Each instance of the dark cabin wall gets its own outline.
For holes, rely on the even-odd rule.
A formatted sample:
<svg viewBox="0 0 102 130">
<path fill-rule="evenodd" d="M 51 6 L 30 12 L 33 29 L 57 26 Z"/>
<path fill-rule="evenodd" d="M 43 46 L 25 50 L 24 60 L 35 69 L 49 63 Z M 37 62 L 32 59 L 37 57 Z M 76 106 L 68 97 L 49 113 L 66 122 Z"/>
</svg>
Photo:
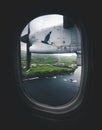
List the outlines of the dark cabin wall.
<svg viewBox="0 0 102 130">
<path fill-rule="evenodd" d="M 76 129 L 81 130 L 92 129 L 96 129 L 100 128 L 100 120 L 99 115 L 101 115 L 100 106 L 100 102 L 102 97 L 99 98 L 100 86 L 97 81 L 98 77 L 94 77 L 99 70 L 98 71 L 98 66 L 96 63 L 98 55 L 97 52 L 98 48 L 101 48 L 98 46 L 97 48 L 97 41 L 100 28 L 99 23 L 100 16 L 99 6 L 98 2 L 94 3 L 94 1 L 91 2 L 81 1 L 81 3 L 75 2 L 55 1 L 49 1 L 41 0 L 35 1 L 31 0 L 33 1 L 25 1 L 21 3 L 21 2 L 16 1 L 5 3 L 2 4 L 3 8 L 1 12 L 2 14 L 1 24 L 2 36 L 2 41 L 1 43 L 2 45 L 0 53 L 1 53 L 0 58 L 1 56 L 1 81 L 0 79 L 1 84 L 1 88 L 0 93 L 1 91 L 1 97 L 2 101 L 0 107 L 1 105 L 1 125 L 5 130 L 5 128 L 12 129 L 23 129 L 27 128 L 30 129 L 34 129 L 41 130 L 39 129 L 52 130 L 64 130 L 69 129 L 74 130 Z M 89 62 L 90 70 L 89 69 L 90 74 L 88 76 L 88 87 L 82 108 L 78 109 L 75 113 L 70 115 L 68 119 L 64 121 L 58 121 L 43 119 L 45 118 L 36 117 L 36 113 L 33 117 L 32 112 L 21 99 L 18 92 L 17 84 L 15 74 L 15 63 L 14 61 L 16 56 L 15 51 L 16 44 L 22 29 L 23 29 L 26 24 L 35 17 L 45 14 L 52 13 L 57 13 L 61 12 L 62 14 L 69 15 L 74 14 L 74 16 L 81 20 L 84 23 L 88 37 L 89 44 L 88 45 L 88 50 L 90 54 L 89 59 L 91 57 Z M 94 50 L 94 53 L 92 57 L 91 56 L 91 51 L 92 50 Z M 100 40 L 98 43 L 100 44 Z M 97 70 L 95 68 L 96 66 Z"/>
</svg>

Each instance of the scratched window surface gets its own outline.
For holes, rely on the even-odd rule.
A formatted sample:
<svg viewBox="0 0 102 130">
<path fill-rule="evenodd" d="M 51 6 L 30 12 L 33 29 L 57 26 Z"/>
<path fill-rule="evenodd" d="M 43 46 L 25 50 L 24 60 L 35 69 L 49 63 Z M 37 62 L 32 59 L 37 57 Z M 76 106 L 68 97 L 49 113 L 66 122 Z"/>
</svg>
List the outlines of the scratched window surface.
<svg viewBox="0 0 102 130">
<path fill-rule="evenodd" d="M 57 14 L 49 14 L 51 15 L 46 15 L 38 17 L 29 22 L 25 27 L 22 32 L 20 37 L 20 41 L 21 63 L 21 68 L 23 88 L 25 92 L 30 98 L 36 102 L 47 105 L 52 106 L 60 106 L 68 103 L 72 101 L 77 95 L 81 86 L 80 85 L 81 78 L 82 62 L 81 57 L 82 47 L 82 40 L 81 33 L 77 25 L 69 18 L 65 16 Z"/>
</svg>

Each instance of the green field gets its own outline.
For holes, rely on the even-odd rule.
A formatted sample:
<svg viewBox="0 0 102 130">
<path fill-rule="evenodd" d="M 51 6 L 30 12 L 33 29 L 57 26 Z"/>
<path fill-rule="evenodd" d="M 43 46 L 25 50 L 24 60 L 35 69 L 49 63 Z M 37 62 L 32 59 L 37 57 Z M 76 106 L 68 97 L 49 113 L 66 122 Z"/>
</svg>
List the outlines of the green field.
<svg viewBox="0 0 102 130">
<path fill-rule="evenodd" d="M 72 72 L 77 68 L 76 59 L 76 57 L 74 56 L 61 56 L 49 54 L 32 54 L 31 58 L 31 62 L 30 69 L 28 70 L 26 70 L 26 54 L 22 53 L 21 56 L 21 62 L 22 72 L 23 78 L 28 77 L 40 77 L 49 76 L 60 75 Z"/>
</svg>

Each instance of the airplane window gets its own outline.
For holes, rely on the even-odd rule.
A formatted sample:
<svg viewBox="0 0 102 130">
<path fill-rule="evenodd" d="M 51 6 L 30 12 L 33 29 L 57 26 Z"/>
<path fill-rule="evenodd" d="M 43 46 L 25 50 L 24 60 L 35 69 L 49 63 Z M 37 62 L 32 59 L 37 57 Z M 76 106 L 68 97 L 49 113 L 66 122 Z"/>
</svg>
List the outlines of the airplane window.
<svg viewBox="0 0 102 130">
<path fill-rule="evenodd" d="M 20 56 L 21 68 L 21 75 L 22 83 L 21 87 L 29 101 L 30 102 L 35 106 L 40 108 L 46 111 L 46 108 L 48 111 L 55 112 L 53 111 L 60 112 L 63 108 L 71 110 L 71 106 L 75 107 L 74 106 L 79 98 L 80 97 L 83 86 L 81 84 L 83 65 L 82 61 L 83 46 L 81 30 L 79 26 L 71 19 L 63 15 L 55 14 L 51 14 L 47 15 L 44 15 L 36 18 L 31 21 L 26 25 L 21 34 L 20 39 L 20 52 L 21 58 Z"/>
</svg>

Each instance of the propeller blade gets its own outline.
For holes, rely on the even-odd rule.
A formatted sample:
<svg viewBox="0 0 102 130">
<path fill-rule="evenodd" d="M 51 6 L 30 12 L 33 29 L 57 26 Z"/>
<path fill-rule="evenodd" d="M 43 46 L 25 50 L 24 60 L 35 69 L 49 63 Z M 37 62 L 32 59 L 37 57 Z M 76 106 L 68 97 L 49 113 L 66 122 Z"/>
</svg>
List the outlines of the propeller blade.
<svg viewBox="0 0 102 130">
<path fill-rule="evenodd" d="M 23 42 L 28 43 L 29 41 L 29 35 L 27 34 L 23 36 L 22 36 L 20 40 Z"/>
<path fill-rule="evenodd" d="M 30 67 L 31 59 L 31 52 L 29 51 L 29 47 L 30 47 L 28 43 L 27 45 L 27 57 L 26 62 L 27 60 L 26 67 L 27 71 Z"/>
<path fill-rule="evenodd" d="M 29 40 L 30 28 L 30 22 L 28 25 L 28 33 L 21 37 L 20 41 L 21 39 L 21 41 L 29 44 Z"/>
<path fill-rule="evenodd" d="M 30 22 L 28 25 L 28 30 L 27 28 L 28 33 L 22 36 L 21 36 L 20 40 L 25 43 L 26 43 L 27 52 L 26 55 L 26 69 L 28 70 L 30 67 L 31 57 L 31 53 L 29 49 L 29 48 L 31 45 L 29 40 L 30 28 Z"/>
</svg>

